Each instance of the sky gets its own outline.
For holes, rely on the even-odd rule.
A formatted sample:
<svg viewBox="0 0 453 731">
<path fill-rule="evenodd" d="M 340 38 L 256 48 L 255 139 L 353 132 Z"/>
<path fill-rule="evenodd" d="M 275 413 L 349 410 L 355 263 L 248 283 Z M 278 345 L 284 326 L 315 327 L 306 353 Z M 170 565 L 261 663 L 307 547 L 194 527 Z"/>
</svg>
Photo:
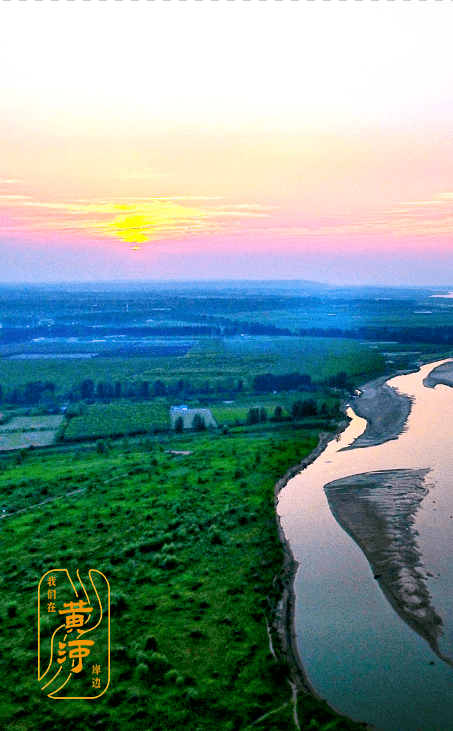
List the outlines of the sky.
<svg viewBox="0 0 453 731">
<path fill-rule="evenodd" d="M 0 283 L 121 280 L 308 279 L 335 284 L 452 285 L 453 276 L 453 2 L 431 0 L 3 0 L 0 11 Z"/>
</svg>

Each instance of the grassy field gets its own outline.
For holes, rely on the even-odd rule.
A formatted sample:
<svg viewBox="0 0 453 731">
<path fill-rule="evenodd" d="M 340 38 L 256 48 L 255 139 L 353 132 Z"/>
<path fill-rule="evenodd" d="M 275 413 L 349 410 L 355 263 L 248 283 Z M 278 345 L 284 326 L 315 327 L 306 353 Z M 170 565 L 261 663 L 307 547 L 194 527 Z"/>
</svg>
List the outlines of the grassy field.
<svg viewBox="0 0 453 731">
<path fill-rule="evenodd" d="M 277 478 L 314 448 L 318 438 L 315 431 L 261 432 L 251 430 L 225 436 L 195 435 L 119 442 L 102 456 L 93 448 L 56 449 L 27 454 L 21 462 L 13 456 L 1 458 L 0 484 L 3 506 L 9 513 L 46 501 L 53 501 L 0 521 L 0 534 L 4 571 L 1 579 L 0 622 L 8 642 L 4 644 L 0 666 L 1 716 L 7 728 L 19 729 L 21 722 L 44 731 L 99 729 L 118 731 L 249 731 L 288 731 L 295 729 L 286 666 L 273 658 L 269 648 L 265 616 L 280 589 L 272 583 L 282 563 L 282 552 L 276 532 L 272 488 Z M 43 694 L 35 679 L 36 647 L 36 592 L 40 577 L 48 570 L 62 567 L 85 576 L 91 567 L 106 573 L 112 589 L 112 675 L 110 689 L 98 700 L 55 703 Z M 303 729 L 354 729 L 360 726 L 343 719 L 311 697 L 298 697 L 298 714 Z M 192 452 L 185 457 L 165 453 L 169 448 Z"/>
</svg>

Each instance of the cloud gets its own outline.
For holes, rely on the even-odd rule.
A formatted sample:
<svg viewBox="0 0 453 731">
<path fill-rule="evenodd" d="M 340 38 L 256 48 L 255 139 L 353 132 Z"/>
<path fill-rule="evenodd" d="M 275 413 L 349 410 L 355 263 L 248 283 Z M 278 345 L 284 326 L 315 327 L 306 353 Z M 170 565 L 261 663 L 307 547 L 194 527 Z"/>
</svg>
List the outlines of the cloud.
<svg viewBox="0 0 453 731">
<path fill-rule="evenodd" d="M 292 241 L 309 237 L 322 238 L 332 237 L 342 240 L 349 236 L 373 236 L 384 240 L 390 237 L 444 237 L 453 235 L 453 193 L 442 192 L 427 200 L 402 202 L 383 208 L 349 212 L 343 210 L 335 215 L 317 216 L 307 211 L 284 210 L 280 207 L 255 203 L 225 204 L 219 196 L 177 196 L 154 198 L 141 197 L 133 198 L 91 199 L 81 198 L 40 200 L 25 196 L 0 195 L 0 210 L 3 231 L 53 233 L 87 239 L 110 240 L 127 244 L 143 244 L 167 240 L 223 236 L 265 240 L 285 239 Z"/>
<path fill-rule="evenodd" d="M 153 179 L 173 177 L 181 177 L 177 174 L 173 174 L 160 172 L 145 172 L 143 173 L 129 174 L 117 176 L 118 179 L 123 180 L 140 180 Z"/>
<path fill-rule="evenodd" d="M 181 238 L 197 235 L 243 231 L 243 219 L 267 218 L 269 208 L 255 204 L 245 204 L 222 206 L 203 206 L 203 202 L 219 199 L 217 197 L 199 196 L 195 197 L 181 196 L 166 198 L 132 198 L 105 200 L 95 199 L 91 200 L 83 199 L 56 201 L 33 200 L 25 197 L 7 196 L 4 212 L 16 225 L 17 231 L 56 232 L 100 238 L 107 238 L 128 243 L 142 244 L 148 241 Z M 196 203 L 198 205 L 182 205 L 184 201 Z"/>
<path fill-rule="evenodd" d="M 0 199 L 5 200 L 10 200 L 27 199 L 31 197 L 23 195 L 4 194 L 0 194 Z"/>
</svg>

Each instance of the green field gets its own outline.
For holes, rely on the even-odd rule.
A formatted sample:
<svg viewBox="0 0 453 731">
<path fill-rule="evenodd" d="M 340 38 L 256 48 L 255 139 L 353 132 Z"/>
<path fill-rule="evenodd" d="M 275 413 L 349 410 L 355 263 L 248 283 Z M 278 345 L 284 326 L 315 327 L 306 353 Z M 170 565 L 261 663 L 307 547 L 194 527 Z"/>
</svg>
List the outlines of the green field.
<svg viewBox="0 0 453 731">
<path fill-rule="evenodd" d="M 272 657 L 266 626 L 282 588 L 274 579 L 281 566 L 282 552 L 275 526 L 273 488 L 276 479 L 311 450 L 317 442 L 316 431 L 300 430 L 277 434 L 195 435 L 118 443 L 102 456 L 93 450 L 59 448 L 28 454 L 19 464 L 13 456 L 2 458 L 0 477 L 2 507 L 10 516 L 0 521 L 0 537 L 4 568 L 1 580 L 0 619 L 5 637 L 0 668 L 1 716 L 7 728 L 16 729 L 24 721 L 30 728 L 84 731 L 101 728 L 116 731 L 249 731 L 294 731 L 292 696 L 285 663 Z M 60 704 L 49 701 L 36 681 L 36 595 L 39 579 L 47 570 L 66 567 L 74 578 L 77 568 L 83 578 L 92 567 L 106 574 L 112 591 L 111 683 L 107 693 L 95 702 L 81 701 Z M 322 702 L 299 694 L 296 708 L 303 729 L 356 729 L 361 727 L 337 716 Z M 52 501 L 13 517 L 12 512 L 46 501 Z M 168 448 L 192 452 L 185 457 L 165 453 Z"/>
<path fill-rule="evenodd" d="M 296 372 L 309 374 L 314 380 L 323 379 L 345 370 L 357 380 L 383 369 L 384 360 L 377 351 L 354 340 L 314 338 L 245 336 L 234 338 L 199 338 L 199 342 L 184 356 L 174 356 L 150 358 L 135 357 L 127 358 L 98 358 L 78 360 L 49 359 L 29 360 L 1 360 L 0 381 L 4 391 L 36 381 L 56 383 L 56 394 L 66 395 L 71 388 L 85 379 L 91 379 L 96 383 L 103 381 L 112 383 L 119 381 L 124 384 L 146 381 L 152 382 L 161 379 L 167 384 L 183 379 L 198 387 L 208 379 L 213 387 L 218 381 L 227 388 L 229 382 L 234 389 L 238 379 L 243 379 L 246 385 L 250 385 L 255 375 L 270 372 L 277 374 Z"/>
</svg>

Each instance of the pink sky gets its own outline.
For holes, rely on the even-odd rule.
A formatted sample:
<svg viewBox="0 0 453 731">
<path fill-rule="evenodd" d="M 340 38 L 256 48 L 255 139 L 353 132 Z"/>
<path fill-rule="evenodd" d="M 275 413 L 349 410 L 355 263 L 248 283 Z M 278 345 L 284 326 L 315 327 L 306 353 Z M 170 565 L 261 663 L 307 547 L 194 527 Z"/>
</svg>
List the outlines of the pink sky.
<svg viewBox="0 0 453 731">
<path fill-rule="evenodd" d="M 0 282 L 114 279 L 146 279 L 303 278 L 336 283 L 451 284 L 453 216 L 453 70 L 451 43 L 452 3 L 353 2 L 220 2 L 87 3 L 23 3 L 13 0 L 1 7 L 0 63 L 7 72 L 0 78 L 0 261 Z"/>
</svg>

